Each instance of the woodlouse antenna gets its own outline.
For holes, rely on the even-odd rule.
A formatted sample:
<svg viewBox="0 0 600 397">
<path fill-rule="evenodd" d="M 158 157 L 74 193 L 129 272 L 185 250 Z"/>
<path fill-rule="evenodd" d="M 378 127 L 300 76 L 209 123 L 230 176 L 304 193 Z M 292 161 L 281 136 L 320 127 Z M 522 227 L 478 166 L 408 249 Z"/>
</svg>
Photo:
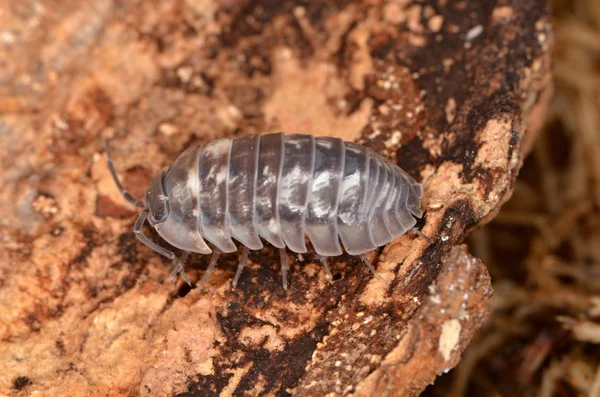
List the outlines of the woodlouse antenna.
<svg viewBox="0 0 600 397">
<path fill-rule="evenodd" d="M 147 205 L 145 201 L 138 200 L 133 197 L 122 185 L 118 177 L 112 160 L 110 147 L 107 139 L 105 142 L 105 148 L 107 156 L 107 164 L 112 176 L 114 181 L 124 198 L 130 203 L 137 207 L 143 208 L 147 208 Z"/>
<path fill-rule="evenodd" d="M 145 245 L 154 251 L 168 258 L 168 259 L 175 260 L 176 258 L 174 253 L 160 246 L 152 241 L 147 237 L 143 235 L 142 231 L 145 221 L 146 223 L 148 212 L 142 212 L 138 217 L 134 226 L 134 233 L 139 240 Z"/>
</svg>

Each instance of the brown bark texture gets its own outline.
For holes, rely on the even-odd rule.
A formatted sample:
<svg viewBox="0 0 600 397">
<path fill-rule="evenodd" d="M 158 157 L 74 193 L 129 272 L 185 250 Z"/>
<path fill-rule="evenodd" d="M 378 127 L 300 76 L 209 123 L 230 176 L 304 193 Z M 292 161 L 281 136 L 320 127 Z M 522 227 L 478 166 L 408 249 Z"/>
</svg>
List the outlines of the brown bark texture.
<svg viewBox="0 0 600 397">
<path fill-rule="evenodd" d="M 23 2 L 3 1 L 0 16 L 0 158 L 0 395 L 91 396 L 396 396 L 415 395 L 457 363 L 464 348 L 488 314 L 491 290 L 487 269 L 461 245 L 466 233 L 490 220 L 510 195 L 524 155 L 528 152 L 550 95 L 549 50 L 552 39 L 547 8 L 543 0 L 407 0 L 267 1 L 205 0 L 129 1 L 114 0 Z M 358 259 L 345 255 L 330 261 L 334 278 L 330 281 L 312 252 L 302 255 L 289 254 L 291 286 L 284 292 L 276 251 L 271 246 L 253 253 L 236 290 L 231 285 L 239 254 L 224 254 L 204 291 L 167 281 L 173 264 L 139 243 L 131 230 L 137 211 L 122 199 L 108 172 L 102 141 L 111 137 L 114 160 L 126 187 L 138 198 L 151 178 L 188 146 L 221 137 L 275 131 L 311 133 L 353 139 L 388 156 L 425 185 L 424 218 L 418 225 L 432 241 L 408 233 L 370 256 L 380 275 L 374 278 Z M 187 268 L 194 283 L 202 277 L 209 258 L 194 254 Z"/>
</svg>

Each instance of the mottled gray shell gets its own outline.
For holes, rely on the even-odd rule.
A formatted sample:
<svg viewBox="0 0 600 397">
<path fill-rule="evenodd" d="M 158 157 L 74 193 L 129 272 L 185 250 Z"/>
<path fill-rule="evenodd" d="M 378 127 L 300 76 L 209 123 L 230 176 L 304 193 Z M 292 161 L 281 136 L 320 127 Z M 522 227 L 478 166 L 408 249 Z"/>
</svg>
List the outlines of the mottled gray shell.
<svg viewBox="0 0 600 397">
<path fill-rule="evenodd" d="M 163 185 L 169 210 L 167 219 L 154 225 L 159 234 L 172 245 L 187 251 L 207 254 L 211 252 L 205 240 L 224 252 L 236 251 L 235 239 L 250 249 L 257 250 L 263 247 L 260 236 L 279 249 L 286 247 L 297 253 L 306 253 L 305 234 L 309 238 L 317 254 L 324 256 L 341 255 L 340 239 L 346 252 L 353 255 L 358 255 L 382 246 L 411 229 L 422 214 L 420 207 L 422 187 L 398 166 L 366 147 L 337 138 L 306 135 L 286 135 L 278 133 L 217 140 L 203 146 L 192 147 L 183 152 L 162 178 Z"/>
</svg>

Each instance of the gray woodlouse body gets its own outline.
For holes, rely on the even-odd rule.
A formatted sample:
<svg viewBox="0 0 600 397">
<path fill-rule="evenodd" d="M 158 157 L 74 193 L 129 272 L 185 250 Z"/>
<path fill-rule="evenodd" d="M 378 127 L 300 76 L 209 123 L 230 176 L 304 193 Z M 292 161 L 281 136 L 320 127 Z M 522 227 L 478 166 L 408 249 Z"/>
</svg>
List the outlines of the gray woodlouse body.
<svg viewBox="0 0 600 397">
<path fill-rule="evenodd" d="M 331 137 L 316 137 L 309 135 L 276 133 L 215 140 L 205 145 L 188 148 L 180 155 L 172 166 L 164 168 L 149 184 L 143 201 L 136 200 L 123 188 L 117 176 L 106 144 L 108 165 L 115 182 L 126 199 L 137 206 L 147 208 L 137 219 L 134 229 L 136 236 L 148 247 L 177 262 L 172 277 L 180 273 L 189 284 L 189 280 L 183 270 L 183 265 L 190 252 L 212 255 L 208 268 L 200 284 L 201 288 L 212 271 L 221 252 L 237 251 L 233 238 L 245 246 L 233 283 L 237 283 L 250 251 L 263 248 L 261 237 L 280 250 L 283 284 L 287 290 L 286 247 L 296 253 L 306 253 L 305 233 L 329 273 L 325 257 L 341 255 L 340 239 L 346 252 L 352 255 L 360 255 L 384 245 L 413 228 L 417 217 L 421 217 L 420 201 L 423 191 L 422 186 L 395 164 L 365 146 Z M 160 236 L 170 244 L 185 252 L 178 260 L 174 253 L 154 243 L 142 234 L 142 228 L 147 219 Z M 212 251 L 204 240 L 208 241 L 216 248 Z"/>
</svg>

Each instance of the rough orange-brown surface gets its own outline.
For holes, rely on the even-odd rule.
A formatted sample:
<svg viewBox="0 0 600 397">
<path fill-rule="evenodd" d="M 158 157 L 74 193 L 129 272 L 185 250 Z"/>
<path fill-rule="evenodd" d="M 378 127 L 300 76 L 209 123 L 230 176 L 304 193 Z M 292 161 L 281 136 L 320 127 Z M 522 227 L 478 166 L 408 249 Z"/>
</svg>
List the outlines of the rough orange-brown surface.
<svg viewBox="0 0 600 397">
<path fill-rule="evenodd" d="M 0 157 L 0 392 L 9 395 L 70 396 L 88 395 L 199 396 L 376 396 L 416 395 L 459 360 L 461 353 L 488 313 L 491 288 L 486 269 L 460 245 L 468 231 L 488 221 L 510 195 L 517 173 L 536 133 L 550 93 L 548 76 L 551 33 L 544 0 L 412 1 L 347 0 L 321 2 L 211 0 L 121 1 L 116 0 L 24 2 L 3 1 L 0 6 Z M 167 281 L 173 265 L 137 242 L 131 230 L 137 212 L 121 198 L 107 171 L 102 142 L 111 137 L 115 161 L 126 186 L 139 198 L 150 178 L 188 146 L 220 137 L 278 130 L 336 136 L 356 140 L 392 158 L 425 186 L 423 231 L 433 242 L 407 234 L 371 256 L 381 277 L 373 277 L 358 259 L 343 255 L 330 263 L 335 279 L 330 282 L 312 254 L 289 255 L 291 284 L 288 292 L 281 288 L 277 253 L 271 247 L 252 253 L 237 290 L 230 287 L 238 255 L 224 255 L 204 292 Z M 188 268 L 193 282 L 202 276 L 208 258 L 194 255 Z"/>
</svg>

